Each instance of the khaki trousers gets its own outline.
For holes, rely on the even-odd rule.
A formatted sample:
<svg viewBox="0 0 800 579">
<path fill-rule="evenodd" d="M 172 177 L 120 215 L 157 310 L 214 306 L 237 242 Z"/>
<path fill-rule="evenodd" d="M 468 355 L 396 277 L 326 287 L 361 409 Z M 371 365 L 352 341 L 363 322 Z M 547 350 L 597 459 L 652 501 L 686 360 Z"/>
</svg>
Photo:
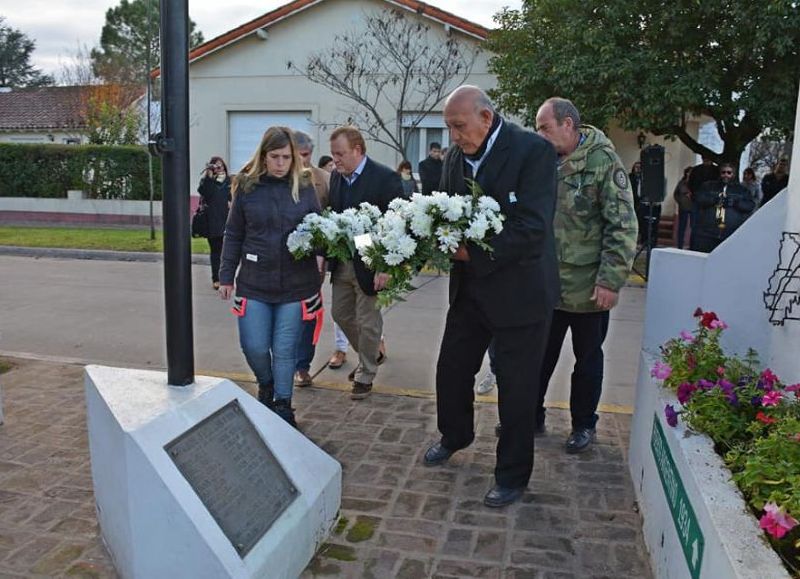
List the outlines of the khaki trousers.
<svg viewBox="0 0 800 579">
<path fill-rule="evenodd" d="M 377 373 L 379 348 L 383 327 L 382 315 L 376 304 L 377 300 L 376 296 L 368 296 L 363 292 L 358 283 L 352 261 L 339 263 L 332 277 L 332 317 L 344 332 L 350 344 L 359 355 L 359 366 L 355 375 L 355 380 L 365 384 L 372 384 Z"/>
</svg>

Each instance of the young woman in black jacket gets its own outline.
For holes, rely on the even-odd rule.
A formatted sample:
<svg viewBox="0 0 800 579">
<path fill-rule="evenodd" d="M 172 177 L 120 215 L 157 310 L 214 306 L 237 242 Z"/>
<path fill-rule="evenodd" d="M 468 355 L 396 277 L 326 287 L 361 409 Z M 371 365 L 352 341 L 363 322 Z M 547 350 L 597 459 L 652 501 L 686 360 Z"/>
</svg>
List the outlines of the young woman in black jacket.
<svg viewBox="0 0 800 579">
<path fill-rule="evenodd" d="M 231 200 L 231 182 L 226 164 L 220 156 L 215 156 L 210 159 L 205 168 L 198 189 L 202 202 L 206 207 L 209 228 L 207 238 L 210 250 L 210 257 L 212 273 L 212 282 L 214 289 L 219 289 L 219 272 L 224 232 Z"/>
<path fill-rule="evenodd" d="M 233 180 L 233 200 L 224 238 L 219 292 L 222 299 L 229 299 L 234 294 L 234 276 L 240 343 L 248 364 L 256 376 L 259 387 L 258 399 L 291 424 L 295 424 L 291 403 L 297 343 L 302 324 L 302 301 L 319 293 L 321 280 L 316 257 L 295 260 L 286 247 L 287 237 L 308 213 L 321 211 L 309 173 L 304 170 L 291 129 L 271 126 L 265 133 L 253 157 Z"/>
</svg>

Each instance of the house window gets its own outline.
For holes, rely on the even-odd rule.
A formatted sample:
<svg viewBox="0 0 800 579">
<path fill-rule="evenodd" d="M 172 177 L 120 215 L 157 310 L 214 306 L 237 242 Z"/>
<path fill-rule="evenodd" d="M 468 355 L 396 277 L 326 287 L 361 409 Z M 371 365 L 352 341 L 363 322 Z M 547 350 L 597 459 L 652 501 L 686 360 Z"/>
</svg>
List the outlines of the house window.
<svg viewBox="0 0 800 579">
<path fill-rule="evenodd" d="M 449 144 L 449 134 L 444 123 L 443 116 L 439 113 L 430 113 L 414 128 L 409 128 L 412 124 L 413 119 L 406 115 L 403 120 L 406 133 L 406 154 L 408 159 L 411 163 L 414 172 L 418 172 L 418 164 L 427 157 L 430 144 L 436 142 L 446 148 Z"/>
</svg>

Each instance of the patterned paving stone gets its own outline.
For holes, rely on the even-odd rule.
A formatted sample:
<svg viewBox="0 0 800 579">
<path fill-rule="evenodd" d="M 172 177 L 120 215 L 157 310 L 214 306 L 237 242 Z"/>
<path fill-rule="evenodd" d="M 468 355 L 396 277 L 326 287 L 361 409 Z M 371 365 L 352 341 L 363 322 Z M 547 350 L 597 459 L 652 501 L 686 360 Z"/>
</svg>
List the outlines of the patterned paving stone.
<svg viewBox="0 0 800 579">
<path fill-rule="evenodd" d="M 343 464 L 342 529 L 322 549 L 302 577 L 373 578 L 417 578 L 562 579 L 585 577 L 651 577 L 626 462 L 629 416 L 603 414 L 597 445 L 585 455 L 569 456 L 562 451 L 570 420 L 565 410 L 548 410 L 548 434 L 537 439 L 534 476 L 521 502 L 497 511 L 483 507 L 482 497 L 493 481 L 496 406 L 476 404 L 476 441 L 440 468 L 424 468 L 420 463 L 425 447 L 437 438 L 434 401 L 378 394 L 359 404 L 340 391 L 309 388 L 296 391 L 295 402 L 300 430 Z M 116 575 L 100 538 L 94 509 L 86 427 L 82 367 L 14 359 L 15 368 L 2 376 L 6 423 L 0 427 L 0 578 L 31 577 L 110 578 Z M 253 384 L 242 384 L 252 394 Z"/>
</svg>

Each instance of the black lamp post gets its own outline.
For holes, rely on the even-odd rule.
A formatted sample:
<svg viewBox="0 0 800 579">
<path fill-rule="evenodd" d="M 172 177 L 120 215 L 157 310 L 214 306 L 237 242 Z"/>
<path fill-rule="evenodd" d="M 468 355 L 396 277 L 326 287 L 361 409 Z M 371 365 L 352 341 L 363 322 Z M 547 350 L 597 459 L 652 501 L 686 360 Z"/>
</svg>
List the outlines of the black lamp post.
<svg viewBox="0 0 800 579">
<path fill-rule="evenodd" d="M 162 93 L 161 116 L 162 133 L 155 144 L 163 160 L 162 184 L 163 196 L 164 268 L 168 385 L 184 386 L 194 382 L 191 264 L 190 210 L 189 197 L 189 127 L 188 56 L 189 34 L 188 0 L 160 0 L 160 28 Z"/>
</svg>

